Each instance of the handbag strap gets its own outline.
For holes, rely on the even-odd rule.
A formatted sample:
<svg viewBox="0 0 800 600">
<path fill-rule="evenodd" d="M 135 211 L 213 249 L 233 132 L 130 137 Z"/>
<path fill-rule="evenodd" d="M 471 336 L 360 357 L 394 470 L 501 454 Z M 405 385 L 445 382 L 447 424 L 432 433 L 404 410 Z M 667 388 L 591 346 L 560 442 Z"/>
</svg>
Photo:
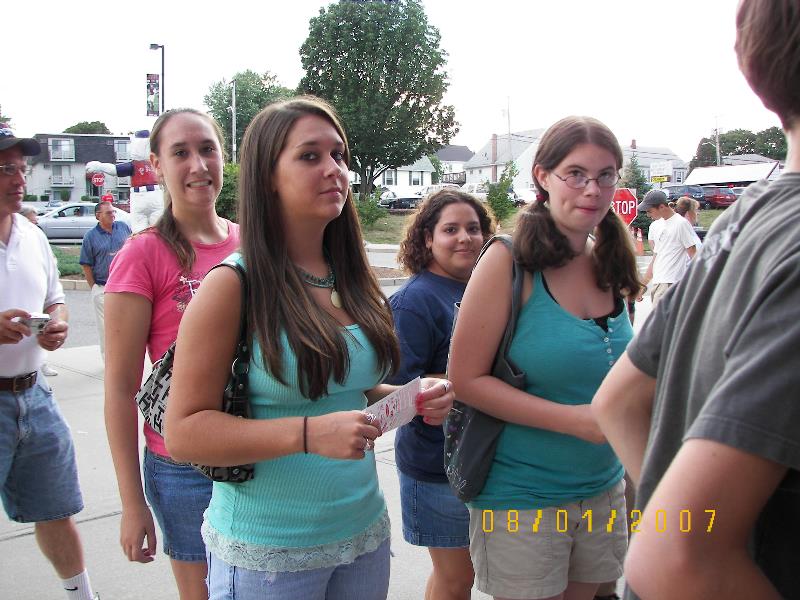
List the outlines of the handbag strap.
<svg viewBox="0 0 800 600">
<path fill-rule="evenodd" d="M 500 345 L 498 349 L 498 354 L 502 356 L 507 356 L 514 334 L 522 302 L 522 290 L 524 279 L 524 271 L 513 256 L 513 247 L 512 236 L 505 234 L 498 234 L 491 237 L 484 245 L 479 255 L 478 262 L 488 248 L 496 241 L 500 241 L 512 252 L 512 282 L 511 309 L 508 322 Z"/>
<path fill-rule="evenodd" d="M 221 267 L 228 267 L 234 270 L 240 280 L 241 288 L 240 321 L 237 345 L 234 358 L 231 369 L 232 377 L 235 378 L 241 375 L 246 376 L 249 369 L 250 351 L 250 347 L 248 339 L 248 326 L 247 301 L 249 297 L 249 286 L 246 272 L 240 263 L 234 260 L 227 260 L 214 266 L 211 270 Z"/>
</svg>

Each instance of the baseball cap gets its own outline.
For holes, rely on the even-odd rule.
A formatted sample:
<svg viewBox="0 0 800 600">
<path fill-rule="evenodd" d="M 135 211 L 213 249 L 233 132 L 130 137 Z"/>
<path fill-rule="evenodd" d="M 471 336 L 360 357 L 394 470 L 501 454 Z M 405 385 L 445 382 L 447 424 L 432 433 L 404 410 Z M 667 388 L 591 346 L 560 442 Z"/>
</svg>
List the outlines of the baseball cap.
<svg viewBox="0 0 800 600">
<path fill-rule="evenodd" d="M 24 156 L 33 156 L 38 155 L 41 151 L 41 147 L 38 141 L 32 138 L 17 138 L 7 123 L 0 123 L 0 151 L 5 150 L 14 146 L 19 145 L 22 151 Z"/>
<path fill-rule="evenodd" d="M 637 211 L 645 211 L 649 208 L 655 207 L 662 204 L 668 204 L 668 199 L 665 193 L 659 189 L 653 189 L 646 193 L 642 202 L 638 204 Z"/>
</svg>

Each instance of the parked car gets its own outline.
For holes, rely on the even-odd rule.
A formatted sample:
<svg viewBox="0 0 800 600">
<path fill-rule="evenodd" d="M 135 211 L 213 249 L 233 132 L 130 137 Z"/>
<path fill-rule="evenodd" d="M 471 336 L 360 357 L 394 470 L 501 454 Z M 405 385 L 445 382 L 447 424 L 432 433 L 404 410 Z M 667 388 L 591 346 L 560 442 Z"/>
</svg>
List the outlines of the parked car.
<svg viewBox="0 0 800 600">
<path fill-rule="evenodd" d="M 461 185 L 461 191 L 471 194 L 480 200 L 484 202 L 487 200 L 488 188 L 487 184 L 484 182 L 469 182 Z"/>
<path fill-rule="evenodd" d="M 746 188 L 746 186 L 744 187 L 733 187 L 729 188 L 731 192 L 735 195 L 737 199 L 739 198 Z"/>
<path fill-rule="evenodd" d="M 392 209 L 396 208 L 403 209 L 416 208 L 421 201 L 420 192 L 413 188 L 406 188 L 399 186 L 387 187 L 381 193 L 379 205 Z"/>
<path fill-rule="evenodd" d="M 444 189 L 461 189 L 457 184 L 443 183 L 439 184 L 433 184 L 423 187 L 420 193 L 420 198 L 425 198 L 430 195 L 440 191 Z"/>
<path fill-rule="evenodd" d="M 703 208 L 725 208 L 733 203 L 737 198 L 730 188 L 713 186 L 704 186 L 704 199 L 701 204 L 702 204 Z"/>
<path fill-rule="evenodd" d="M 662 187 L 662 191 L 666 194 L 669 201 L 674 201 L 684 196 L 688 196 L 696 200 L 703 206 L 705 200 L 705 196 L 703 187 L 696 185 L 671 185 Z"/>
<path fill-rule="evenodd" d="M 519 202 L 523 204 L 530 204 L 536 201 L 538 192 L 535 188 L 526 188 L 515 191 Z"/>
<path fill-rule="evenodd" d="M 96 226 L 98 222 L 94 214 L 95 203 L 87 202 L 76 202 L 67 204 L 46 213 L 38 218 L 38 225 L 49 239 L 82 239 L 86 232 Z M 130 224 L 130 214 L 115 207 L 117 220 Z"/>
</svg>

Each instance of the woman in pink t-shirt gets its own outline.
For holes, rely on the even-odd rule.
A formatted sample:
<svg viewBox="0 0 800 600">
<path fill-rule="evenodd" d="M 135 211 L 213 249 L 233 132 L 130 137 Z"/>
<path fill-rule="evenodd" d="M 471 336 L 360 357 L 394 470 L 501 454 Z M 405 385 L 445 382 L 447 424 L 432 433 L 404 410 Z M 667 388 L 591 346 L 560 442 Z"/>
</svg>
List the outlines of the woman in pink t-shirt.
<svg viewBox="0 0 800 600">
<path fill-rule="evenodd" d="M 164 191 L 165 211 L 154 226 L 130 238 L 113 261 L 105 291 L 106 337 L 105 407 L 106 426 L 122 503 L 120 544 L 129 560 L 145 563 L 155 560 L 156 536 L 150 503 L 162 532 L 162 545 L 171 562 L 181 600 L 207 599 L 205 549 L 200 532 L 202 515 L 211 497 L 212 483 L 189 466 L 171 460 L 160 436 L 145 424 L 144 491 L 141 485 L 137 410 L 133 399 L 141 383 L 145 350 L 152 361 L 159 359 L 176 337 L 182 314 L 208 271 L 239 247 L 239 226 L 218 216 L 214 207 L 222 185 L 223 135 L 217 123 L 207 115 L 192 109 L 167 110 L 156 122 L 151 133 L 151 161 Z"/>
</svg>

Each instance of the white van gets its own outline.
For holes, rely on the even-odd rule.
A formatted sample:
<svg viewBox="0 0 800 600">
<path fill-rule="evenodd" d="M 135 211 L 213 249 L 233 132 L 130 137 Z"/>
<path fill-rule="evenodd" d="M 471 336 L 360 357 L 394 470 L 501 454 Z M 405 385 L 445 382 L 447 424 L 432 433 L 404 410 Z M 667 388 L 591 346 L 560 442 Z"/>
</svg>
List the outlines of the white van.
<svg viewBox="0 0 800 600">
<path fill-rule="evenodd" d="M 488 187 L 485 182 L 467 182 L 460 187 L 461 191 L 472 195 L 484 202 L 487 200 Z"/>
</svg>

